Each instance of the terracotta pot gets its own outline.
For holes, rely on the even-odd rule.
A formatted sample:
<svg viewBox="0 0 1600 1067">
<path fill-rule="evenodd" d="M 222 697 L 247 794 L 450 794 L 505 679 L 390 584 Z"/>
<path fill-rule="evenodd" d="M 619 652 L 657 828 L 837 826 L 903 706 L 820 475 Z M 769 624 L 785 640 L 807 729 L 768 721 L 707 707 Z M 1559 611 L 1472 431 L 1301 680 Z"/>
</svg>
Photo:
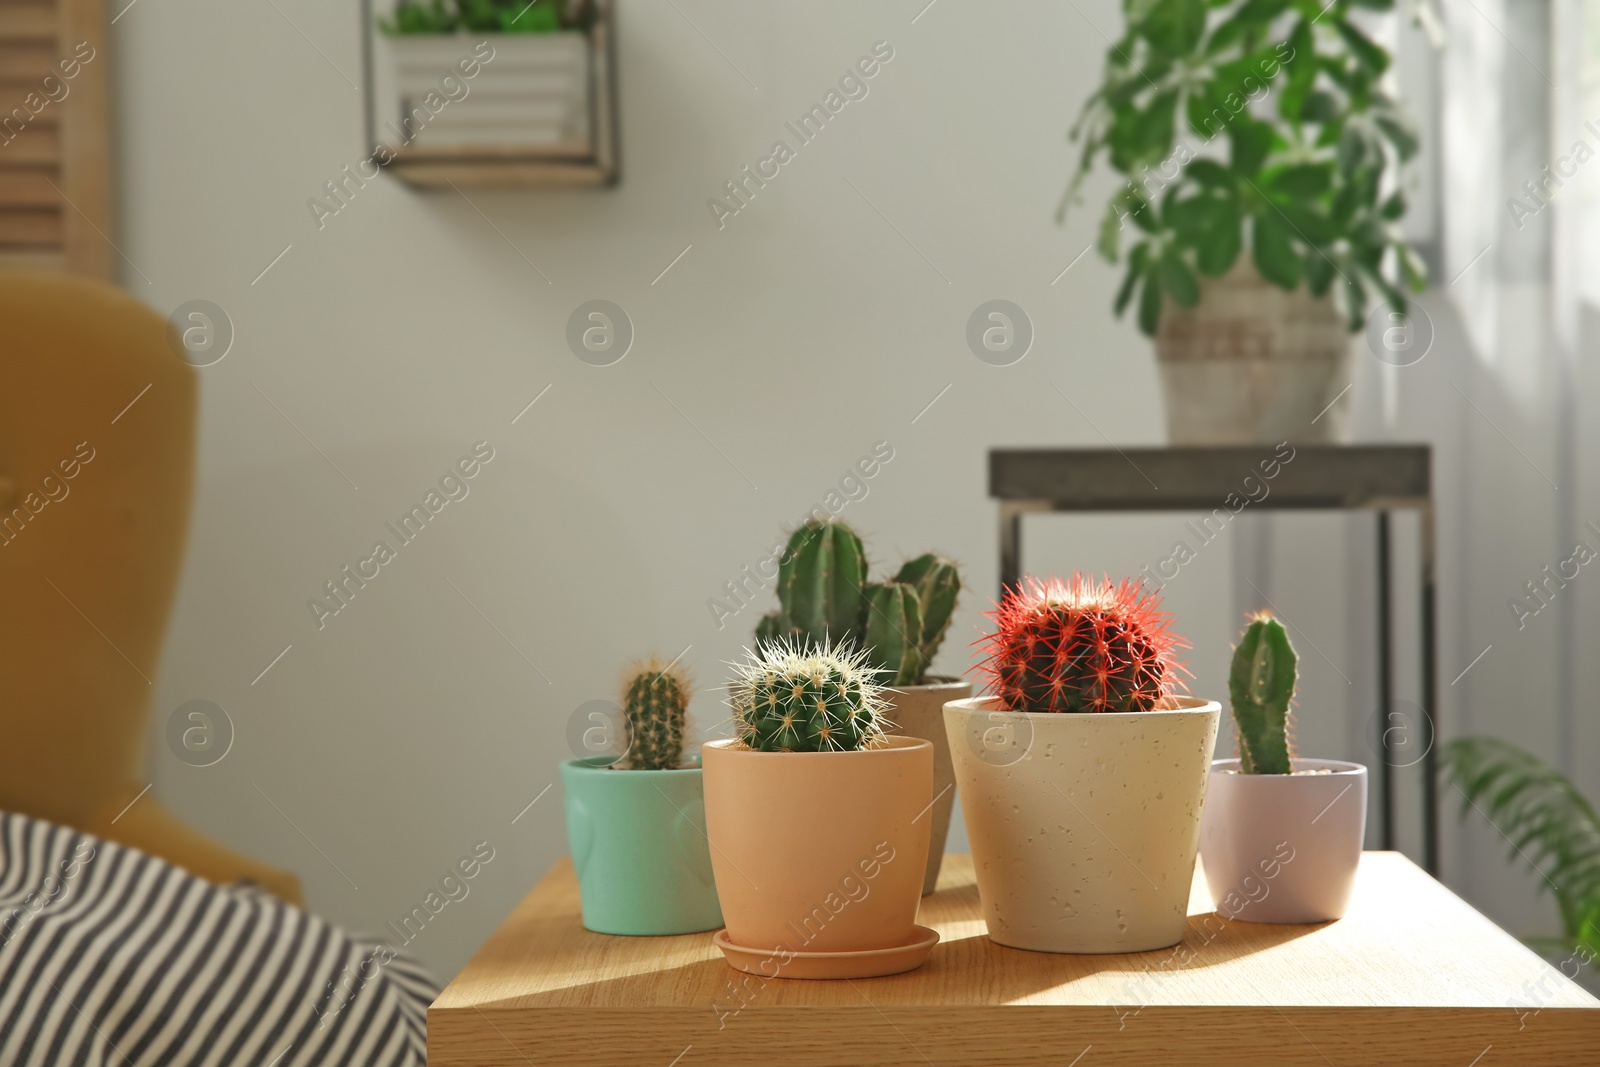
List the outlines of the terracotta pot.
<svg viewBox="0 0 1600 1067">
<path fill-rule="evenodd" d="M 1219 703 L 1177 696 L 1152 712 L 1088 714 L 1004 712 L 994 697 L 947 703 L 945 715 L 984 917 L 991 939 L 1002 945 L 1047 952 L 1120 953 L 1154 950 L 1175 944 L 1183 937 L 1209 768 L 1220 712 Z"/>
<path fill-rule="evenodd" d="M 1293 770 L 1330 773 L 1277 775 L 1239 773 L 1239 759 L 1214 760 L 1201 835 L 1201 854 L 1207 882 L 1220 913 L 1231 919 L 1268 923 L 1314 923 L 1341 918 L 1347 909 L 1359 864 L 1365 833 L 1368 772 L 1361 764 L 1329 760 L 1293 759 Z"/>
<path fill-rule="evenodd" d="M 934 758 L 931 806 L 924 818 L 930 820 L 930 842 L 922 889 L 923 896 L 934 892 L 944 853 L 947 835 L 955 801 L 955 776 L 944 721 L 943 708 L 946 702 L 972 697 L 972 683 L 952 678 L 936 678 L 925 684 L 891 689 L 886 694 L 889 704 L 887 717 L 898 734 L 928 740 L 933 746 Z"/>
<path fill-rule="evenodd" d="M 1169 442 L 1175 445 L 1211 445 L 1292 442 L 1343 443 L 1348 441 L 1352 394 L 1345 392 L 1355 372 L 1351 337 L 1330 295 L 1315 299 L 1304 286 L 1288 292 L 1263 278 L 1244 255 L 1229 273 L 1219 278 L 1200 277 L 1200 302 L 1191 309 L 1166 301 L 1154 343 L 1162 380 Z"/>
<path fill-rule="evenodd" d="M 884 748 L 848 752 L 806 753 L 752 751 L 731 738 L 704 744 L 702 754 L 706 815 L 715 881 L 730 942 L 745 948 L 797 952 L 849 952 L 900 947 L 913 942 L 929 837 L 929 820 L 922 814 L 932 793 L 933 746 L 927 741 L 892 734 Z"/>
</svg>

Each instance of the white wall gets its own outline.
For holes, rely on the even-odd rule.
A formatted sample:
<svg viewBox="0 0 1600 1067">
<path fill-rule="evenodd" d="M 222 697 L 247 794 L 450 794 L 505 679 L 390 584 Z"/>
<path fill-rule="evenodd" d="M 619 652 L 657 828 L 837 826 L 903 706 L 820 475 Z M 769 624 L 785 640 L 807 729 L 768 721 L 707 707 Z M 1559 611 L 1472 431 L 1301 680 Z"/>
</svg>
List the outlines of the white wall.
<svg viewBox="0 0 1600 1067">
<path fill-rule="evenodd" d="M 1051 284 L 1091 239 L 1103 181 L 1062 228 L 1051 219 L 1075 154 L 1063 136 L 1099 73 L 1107 35 L 1121 26 L 1114 0 L 993 4 L 918 1 L 761 5 L 720 0 L 622 3 L 620 43 L 624 180 L 617 190 L 419 193 L 381 177 L 319 230 L 306 201 L 363 154 L 357 5 L 280 0 L 276 6 L 152 0 L 128 9 L 115 28 L 125 284 L 164 312 L 197 297 L 223 305 L 238 330 L 233 352 L 203 373 L 200 484 L 188 567 L 156 692 L 155 791 L 194 823 L 240 848 L 301 873 L 313 908 L 351 926 L 375 928 L 406 911 L 454 859 L 485 839 L 497 850 L 468 900 L 450 906 L 412 947 L 449 977 L 565 848 L 559 785 L 511 823 L 554 780 L 569 717 L 586 700 L 612 696 L 626 659 L 684 649 L 701 688 L 692 713 L 703 731 L 724 717 L 715 690 L 759 609 L 718 630 L 705 603 L 799 518 L 874 441 L 889 440 L 896 456 L 844 515 L 866 534 L 878 566 L 932 547 L 964 561 L 969 590 L 941 666 L 960 671 L 996 580 L 995 506 L 986 498 L 986 449 L 998 445 L 1103 445 L 1103 438 L 1055 390 L 1066 390 L 1117 444 L 1159 443 L 1162 411 L 1147 343 L 1108 313 L 1116 275 L 1092 253 Z M 1305 706 L 1331 708 L 1301 729 L 1327 755 L 1362 757 L 1360 723 L 1371 711 L 1370 652 L 1361 647 L 1364 562 L 1348 521 L 1298 518 L 1276 528 L 1271 587 L 1351 683 L 1309 655 Z M 896 51 L 869 89 L 719 233 L 705 203 L 879 39 Z M 306 603 L 479 439 L 496 452 L 470 489 L 320 632 Z M 1030 527 L 1030 566 L 1135 571 L 1171 544 L 1182 516 L 1038 521 Z M 1171 589 L 1203 693 L 1217 693 L 1238 612 L 1232 547 L 1215 545 Z M 158 736 L 169 710 L 194 697 L 222 704 L 238 727 L 235 748 L 214 768 L 191 769 Z M 996 296 L 1022 304 L 1038 328 L 1033 353 L 1010 369 L 980 364 L 962 338 L 972 308 Z M 625 361 L 603 370 L 578 362 L 562 338 L 572 308 L 603 296 L 630 312 L 638 337 Z"/>
</svg>

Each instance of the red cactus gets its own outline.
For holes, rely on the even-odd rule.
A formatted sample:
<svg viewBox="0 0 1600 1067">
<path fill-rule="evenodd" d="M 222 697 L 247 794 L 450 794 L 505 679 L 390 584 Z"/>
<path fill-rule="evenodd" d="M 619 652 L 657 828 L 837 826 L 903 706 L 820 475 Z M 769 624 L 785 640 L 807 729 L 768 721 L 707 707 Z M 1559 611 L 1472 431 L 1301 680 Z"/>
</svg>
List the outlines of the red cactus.
<svg viewBox="0 0 1600 1067">
<path fill-rule="evenodd" d="M 1019 588 L 1008 590 L 994 611 L 985 614 L 996 622 L 996 631 L 979 642 L 987 656 L 980 668 L 989 676 L 989 688 L 1008 710 L 1035 712 L 1149 712 L 1162 699 L 1183 686 L 1173 651 L 1188 644 L 1168 631 L 1170 616 L 1160 610 L 1159 596 L 1131 579 L 1115 584 L 1107 577 L 1098 582 L 1075 572 L 1070 580 L 1025 578 Z"/>
</svg>

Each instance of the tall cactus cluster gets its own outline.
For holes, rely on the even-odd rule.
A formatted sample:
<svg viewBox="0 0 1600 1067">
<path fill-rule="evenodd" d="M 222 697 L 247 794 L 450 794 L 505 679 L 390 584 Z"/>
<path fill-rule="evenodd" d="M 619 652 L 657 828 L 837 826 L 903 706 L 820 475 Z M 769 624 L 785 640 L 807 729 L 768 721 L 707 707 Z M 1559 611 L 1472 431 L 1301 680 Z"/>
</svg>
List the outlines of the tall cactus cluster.
<svg viewBox="0 0 1600 1067">
<path fill-rule="evenodd" d="M 1120 713 L 1149 711 L 1179 686 L 1173 653 L 1183 643 L 1168 631 L 1169 617 L 1159 610 L 1159 597 L 1131 579 L 1114 585 L 1109 578 L 1097 581 L 1075 573 L 1070 580 L 1028 578 L 1007 592 L 991 616 L 997 629 L 983 641 L 986 657 L 982 667 L 990 678 L 990 687 L 1007 710 L 1040 713 Z"/>
<path fill-rule="evenodd" d="M 811 520 L 793 533 L 780 563 L 777 587 L 780 609 L 761 618 L 756 631 L 758 647 L 786 639 L 799 647 L 828 645 L 841 652 L 864 652 L 864 665 L 881 671 L 884 685 L 903 686 L 922 682 L 948 630 L 962 582 L 954 562 L 929 553 L 906 562 L 891 580 L 870 582 L 863 540 L 847 524 L 834 520 Z"/>
<path fill-rule="evenodd" d="M 808 752 L 851 751 L 879 745 L 885 732 L 883 687 L 875 681 L 878 671 L 866 664 L 864 650 L 841 650 L 828 643 L 802 646 L 792 639 L 780 639 L 764 644 L 744 661 L 733 665 L 737 674 L 728 689 L 736 736 L 752 749 L 768 752 Z"/>
<path fill-rule="evenodd" d="M 1229 678 L 1230 701 L 1238 733 L 1241 770 L 1249 774 L 1288 774 L 1292 771 L 1289 735 L 1290 710 L 1297 679 L 1297 657 L 1284 626 L 1267 611 L 1254 616 L 1234 651 Z"/>
<path fill-rule="evenodd" d="M 664 665 L 653 658 L 630 669 L 623 693 L 623 706 L 630 732 L 630 745 L 624 760 L 626 769 L 662 770 L 681 766 L 686 717 L 692 686 L 685 671 L 671 665 Z"/>
</svg>

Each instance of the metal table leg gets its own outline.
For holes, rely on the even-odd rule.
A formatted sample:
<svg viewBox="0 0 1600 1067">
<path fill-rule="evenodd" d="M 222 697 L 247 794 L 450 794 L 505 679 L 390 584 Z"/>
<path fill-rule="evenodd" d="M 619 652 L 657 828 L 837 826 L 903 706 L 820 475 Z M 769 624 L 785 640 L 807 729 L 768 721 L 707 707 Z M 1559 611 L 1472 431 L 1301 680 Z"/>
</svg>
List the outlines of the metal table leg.
<svg viewBox="0 0 1600 1067">
<path fill-rule="evenodd" d="M 1014 588 L 1021 580 L 1021 533 L 1022 519 L 1025 509 L 1005 500 L 1000 506 L 1000 584 L 999 595 L 1002 599 L 1009 588 Z"/>
<path fill-rule="evenodd" d="M 1390 512 L 1381 509 L 1376 515 L 1377 619 L 1377 637 L 1378 713 L 1377 718 L 1379 765 L 1376 769 L 1380 812 L 1380 848 L 1391 851 L 1395 846 L 1394 777 L 1394 752 L 1391 743 L 1391 718 L 1393 711 L 1393 677 Z"/>
<path fill-rule="evenodd" d="M 1422 666 L 1421 689 L 1423 706 L 1424 746 L 1422 762 L 1423 867 L 1436 877 L 1439 872 L 1438 839 L 1438 781 L 1436 720 L 1438 709 L 1435 597 L 1435 528 L 1431 502 L 1419 510 L 1421 592 Z"/>
</svg>

